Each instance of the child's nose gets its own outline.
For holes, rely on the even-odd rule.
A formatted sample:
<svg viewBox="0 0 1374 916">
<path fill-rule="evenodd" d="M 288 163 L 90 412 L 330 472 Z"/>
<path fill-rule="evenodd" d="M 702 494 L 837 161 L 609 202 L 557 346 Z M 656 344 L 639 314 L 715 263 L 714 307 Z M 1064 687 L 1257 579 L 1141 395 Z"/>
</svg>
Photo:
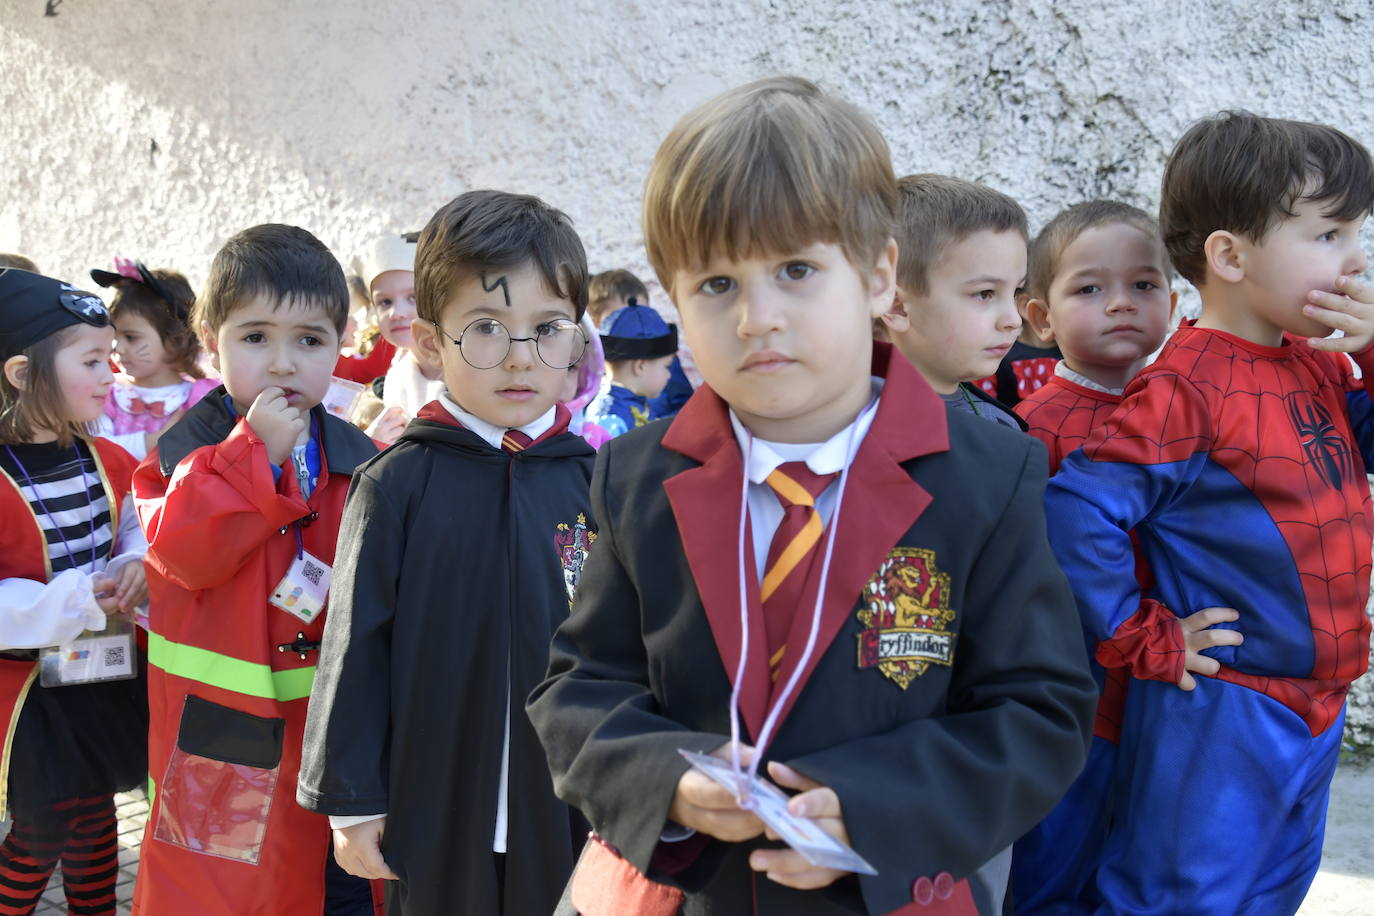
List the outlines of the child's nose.
<svg viewBox="0 0 1374 916">
<path fill-rule="evenodd" d="M 294 361 L 291 356 L 289 348 L 284 346 L 273 349 L 272 358 L 270 364 L 270 371 L 275 374 L 280 375 L 288 375 L 294 372 Z"/>
<path fill-rule="evenodd" d="M 1014 298 L 1003 302 L 998 314 L 998 328 L 1005 330 L 1012 330 L 1019 329 L 1023 323 Z"/>
<path fill-rule="evenodd" d="M 784 323 L 780 306 L 776 299 L 766 289 L 762 290 L 756 287 L 748 288 L 741 286 L 737 300 L 739 315 L 738 333 L 742 337 L 764 336 L 769 333 L 781 330 Z"/>
<path fill-rule="evenodd" d="M 1369 263 L 1368 258 L 1362 248 L 1356 247 L 1353 256 L 1347 265 L 1346 276 L 1356 276 L 1368 269 Z"/>
<path fill-rule="evenodd" d="M 527 338 L 510 341 L 508 353 L 504 364 L 510 369 L 515 370 L 529 368 L 538 358 L 536 340 Z"/>
<path fill-rule="evenodd" d="M 1110 300 L 1108 308 L 1108 313 L 1115 313 L 1125 311 L 1136 311 L 1136 303 L 1127 290 L 1123 290 L 1115 291 Z"/>
</svg>

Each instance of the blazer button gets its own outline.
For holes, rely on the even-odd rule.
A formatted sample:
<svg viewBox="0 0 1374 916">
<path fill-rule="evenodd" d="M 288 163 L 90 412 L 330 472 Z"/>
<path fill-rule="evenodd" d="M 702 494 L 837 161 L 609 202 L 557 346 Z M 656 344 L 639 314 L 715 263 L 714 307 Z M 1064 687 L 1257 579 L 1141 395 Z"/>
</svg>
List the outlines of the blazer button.
<svg viewBox="0 0 1374 916">
<path fill-rule="evenodd" d="M 930 905 L 933 901 L 935 895 L 933 883 L 929 877 L 921 876 L 913 883 L 912 894 L 914 902 L 922 906 Z"/>
<path fill-rule="evenodd" d="M 952 894 L 954 887 L 954 882 L 950 873 L 946 872 L 942 872 L 938 874 L 933 883 L 933 890 L 936 897 L 942 900 L 947 900 Z"/>
</svg>

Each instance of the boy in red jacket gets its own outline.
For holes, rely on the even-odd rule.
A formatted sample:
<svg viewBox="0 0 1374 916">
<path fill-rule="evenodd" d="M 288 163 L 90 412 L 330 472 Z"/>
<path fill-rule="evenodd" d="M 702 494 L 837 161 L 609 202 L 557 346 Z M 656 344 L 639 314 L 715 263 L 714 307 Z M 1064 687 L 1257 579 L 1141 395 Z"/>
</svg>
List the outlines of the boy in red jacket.
<svg viewBox="0 0 1374 916">
<path fill-rule="evenodd" d="M 194 319 L 224 381 L 165 433 L 135 476 L 133 495 L 149 540 L 149 761 L 151 802 L 133 908 L 135 913 L 279 914 L 372 912 L 367 883 L 344 873 L 331 861 L 329 822 L 294 802 L 307 700 L 311 690 L 341 513 L 353 469 L 376 452 L 366 435 L 318 407 L 328 387 L 347 313 L 348 293 L 341 268 L 327 249 L 309 233 L 291 226 L 262 225 L 238 233 L 218 253 Z"/>
</svg>

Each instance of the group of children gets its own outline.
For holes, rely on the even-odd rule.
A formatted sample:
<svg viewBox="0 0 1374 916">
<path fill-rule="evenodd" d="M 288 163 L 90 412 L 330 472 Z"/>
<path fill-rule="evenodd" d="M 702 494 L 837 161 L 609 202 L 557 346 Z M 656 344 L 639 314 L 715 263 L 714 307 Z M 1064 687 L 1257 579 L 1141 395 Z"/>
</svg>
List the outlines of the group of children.
<svg viewBox="0 0 1374 916">
<path fill-rule="evenodd" d="M 935 174 L 895 178 L 885 141 L 865 113 L 798 78 L 772 78 L 732 90 L 685 115 L 659 147 L 644 189 L 644 244 L 704 383 L 693 394 L 679 355 L 679 330 L 648 306 L 648 289 L 624 270 L 593 276 L 571 220 L 536 197 L 473 190 L 440 207 L 420 233 L 383 239 L 361 278 L 381 334 L 371 352 L 339 357 L 351 295 L 338 261 L 306 230 L 253 226 L 224 243 L 197 298 L 179 275 L 126 263 L 94 279 L 118 286 L 113 305 L 19 264 L 0 271 L 0 432 L 5 551 L 0 551 L 0 705 L 12 829 L 0 851 L 0 913 L 30 913 L 60 859 L 71 913 L 113 913 L 116 856 L 112 795 L 146 779 L 151 802 L 133 908 L 138 913 L 515 914 L 1294 913 L 1316 871 L 1348 687 L 1368 666 L 1371 547 L 1367 462 L 1374 458 L 1374 297 L 1357 233 L 1374 206 L 1374 167 L 1365 148 L 1333 128 L 1230 112 L 1195 123 L 1169 156 L 1159 220 L 1122 202 L 1090 201 L 1064 209 L 1031 240 L 1022 208 L 992 188 Z M 788 814 L 855 849 L 872 868 L 861 874 L 782 843 L 757 778 L 784 788 Z M 379 388 L 384 410 L 363 431 L 322 407 L 338 378 Z M 1175 328 L 1175 269 L 1201 293 L 1202 317 Z M 716 757 L 723 781 L 681 751 Z"/>
</svg>

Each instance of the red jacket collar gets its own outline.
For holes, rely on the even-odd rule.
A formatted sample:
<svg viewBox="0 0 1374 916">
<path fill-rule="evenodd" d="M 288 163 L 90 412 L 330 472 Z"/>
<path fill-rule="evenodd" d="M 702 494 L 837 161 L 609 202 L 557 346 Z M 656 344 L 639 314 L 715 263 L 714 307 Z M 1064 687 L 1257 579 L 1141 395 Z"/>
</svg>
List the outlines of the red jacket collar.
<svg viewBox="0 0 1374 916">
<path fill-rule="evenodd" d="M 946 406 L 910 364 L 887 344 L 874 343 L 873 374 L 886 379 L 875 418 L 854 459 L 847 487 L 815 652 L 782 714 L 782 721 L 804 689 L 809 676 L 850 615 L 865 583 L 933 499 L 900 464 L 904 461 L 949 449 Z M 706 385 L 695 393 L 664 435 L 664 446 L 700 463 L 664 481 L 689 565 L 724 669 L 733 684 L 740 647 L 737 532 L 743 462 L 728 416 L 728 406 Z M 757 577 L 750 566 L 746 579 L 751 648 L 741 687 L 741 711 L 750 734 L 758 737 L 775 687 L 770 678 Z M 795 616 L 787 644 L 802 647 L 811 624 L 809 610 Z M 787 682 L 802 652 L 788 652 L 778 673 L 777 690 Z"/>
</svg>

